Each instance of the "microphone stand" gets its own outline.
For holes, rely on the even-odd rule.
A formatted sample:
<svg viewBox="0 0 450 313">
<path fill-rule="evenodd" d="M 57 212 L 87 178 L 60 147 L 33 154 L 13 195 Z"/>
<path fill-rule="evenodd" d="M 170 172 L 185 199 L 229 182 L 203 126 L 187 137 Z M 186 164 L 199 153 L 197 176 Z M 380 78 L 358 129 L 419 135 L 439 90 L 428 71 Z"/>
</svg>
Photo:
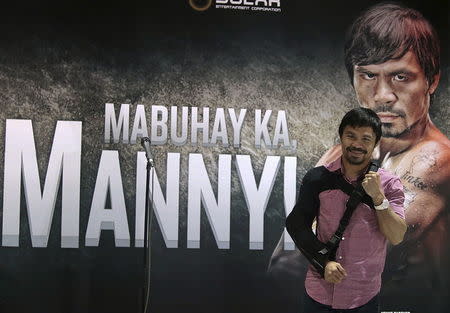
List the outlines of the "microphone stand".
<svg viewBox="0 0 450 313">
<path fill-rule="evenodd" d="M 144 277 L 143 300 L 143 313 L 147 313 L 148 309 L 150 292 L 150 276 L 151 254 L 151 230 L 153 211 L 154 184 L 154 165 L 152 161 L 147 156 L 146 177 L 145 216 L 144 233 Z M 152 172 L 152 187 L 151 200 L 149 195 L 150 177 L 150 172 Z"/>
</svg>

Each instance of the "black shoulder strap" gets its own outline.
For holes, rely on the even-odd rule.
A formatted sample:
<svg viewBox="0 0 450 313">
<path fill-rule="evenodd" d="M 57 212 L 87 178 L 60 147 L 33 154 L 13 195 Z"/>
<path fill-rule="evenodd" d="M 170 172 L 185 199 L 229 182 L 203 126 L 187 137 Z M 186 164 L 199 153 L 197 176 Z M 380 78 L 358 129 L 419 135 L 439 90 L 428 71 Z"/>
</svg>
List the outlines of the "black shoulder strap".
<svg viewBox="0 0 450 313">
<path fill-rule="evenodd" d="M 300 187 L 299 198 L 294 208 L 286 220 L 286 227 L 293 240 L 298 248 L 323 277 L 326 263 L 330 260 L 334 260 L 336 251 L 343 234 L 353 212 L 357 205 L 362 201 L 373 207 L 370 196 L 367 196 L 360 184 L 355 188 L 339 175 L 328 171 L 325 167 L 318 167 L 307 173 L 304 178 L 304 182 L 309 181 Z M 318 194 L 325 190 L 335 189 L 337 188 L 350 195 L 345 213 L 341 219 L 338 229 L 330 240 L 326 244 L 317 239 L 317 234 L 313 233 L 311 227 L 313 219 L 318 215 L 317 210 L 319 206 Z M 376 171 L 378 167 L 371 167 L 368 169 Z M 320 180 L 321 184 L 317 184 Z"/>
<path fill-rule="evenodd" d="M 365 192 L 360 181 L 352 191 L 346 205 L 346 210 L 340 221 L 338 228 L 334 234 L 326 244 L 327 248 L 321 250 L 319 253 L 329 255 L 328 260 L 335 260 L 335 255 L 340 242 L 342 238 L 344 232 L 349 223 L 351 217 L 358 204 L 362 202 L 364 198 L 370 198 L 363 202 L 370 200 L 369 206 L 373 207 L 373 203 L 371 199 Z M 372 162 L 369 167 L 366 173 L 370 171 L 376 172 L 379 167 L 376 163 Z"/>
</svg>

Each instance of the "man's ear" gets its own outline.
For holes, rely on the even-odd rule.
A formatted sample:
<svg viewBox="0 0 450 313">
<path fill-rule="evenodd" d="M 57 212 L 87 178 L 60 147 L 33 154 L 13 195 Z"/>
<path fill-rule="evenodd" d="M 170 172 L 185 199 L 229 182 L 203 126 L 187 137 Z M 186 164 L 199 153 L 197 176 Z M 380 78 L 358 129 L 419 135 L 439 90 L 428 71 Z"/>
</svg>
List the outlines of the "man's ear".
<svg viewBox="0 0 450 313">
<path fill-rule="evenodd" d="M 431 96 L 435 91 L 439 83 L 440 79 L 440 72 L 438 73 L 437 74 L 433 76 L 433 81 L 428 90 L 428 91 Z"/>
</svg>

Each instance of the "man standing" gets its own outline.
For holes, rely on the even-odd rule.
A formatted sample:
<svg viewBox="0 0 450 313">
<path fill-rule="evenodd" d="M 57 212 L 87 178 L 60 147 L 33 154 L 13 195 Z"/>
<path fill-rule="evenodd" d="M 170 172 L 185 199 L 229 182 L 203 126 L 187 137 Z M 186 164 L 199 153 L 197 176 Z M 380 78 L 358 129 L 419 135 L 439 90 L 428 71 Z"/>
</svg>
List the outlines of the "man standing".
<svg viewBox="0 0 450 313">
<path fill-rule="evenodd" d="M 439 41 L 435 31 L 428 21 L 417 11 L 394 4 L 381 4 L 370 8 L 357 18 L 349 31 L 345 46 L 345 63 L 360 106 L 375 110 L 381 120 L 383 133 L 379 146 L 374 151 L 373 158 L 382 162 L 382 166 L 402 179 L 405 190 L 405 215 L 408 228 L 404 241 L 399 245 L 389 248 L 384 276 L 390 287 L 384 293 L 402 308 L 422 311 L 434 305 L 437 310 L 446 306 L 437 302 L 445 299 L 439 295 L 447 293 L 449 250 L 447 242 L 450 232 L 448 213 L 450 193 L 450 140 L 433 125 L 428 112 L 440 78 L 440 54 Z M 272 256 L 269 272 L 273 278 L 285 276 L 294 277 L 304 277 L 303 262 L 299 251 L 283 251 L 280 243 Z M 325 153 L 317 164 L 325 164 L 341 156 L 341 146 L 337 145 Z M 426 293 L 433 294 L 437 298 L 432 301 L 419 296 Z"/>
<path fill-rule="evenodd" d="M 397 244 L 401 242 L 406 230 L 403 207 L 404 198 L 403 187 L 399 178 L 382 169 L 377 172 L 367 172 L 373 152 L 381 136 L 381 122 L 374 111 L 364 108 L 358 108 L 350 111 L 345 115 L 339 127 L 342 156 L 327 165 L 314 168 L 305 175 L 300 190 L 298 201 L 286 222 L 288 231 L 296 244 L 301 250 L 313 253 L 310 241 L 318 240 L 324 244 L 331 239 L 338 228 L 341 219 L 344 214 L 349 196 L 338 182 L 338 177 L 353 185 L 361 183 L 370 200 L 358 204 L 342 236 L 342 240 L 335 253 L 335 257 L 325 260 L 323 265 L 324 269 L 323 275 L 310 266 L 305 281 L 306 293 L 303 312 L 313 313 L 346 311 L 352 309 L 352 312 L 378 312 L 378 295 L 381 285 L 381 276 L 384 266 L 387 242 Z M 312 236 L 312 222 L 317 219 L 316 237 Z"/>
</svg>

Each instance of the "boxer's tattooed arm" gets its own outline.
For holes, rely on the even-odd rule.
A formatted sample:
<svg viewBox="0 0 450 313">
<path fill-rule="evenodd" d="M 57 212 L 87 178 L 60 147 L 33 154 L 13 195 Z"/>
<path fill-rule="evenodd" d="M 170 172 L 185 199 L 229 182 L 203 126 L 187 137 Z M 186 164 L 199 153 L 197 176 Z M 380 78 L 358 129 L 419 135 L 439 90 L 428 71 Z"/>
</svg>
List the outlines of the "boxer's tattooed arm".
<svg viewBox="0 0 450 313">
<path fill-rule="evenodd" d="M 430 185 L 422 176 L 428 173 L 435 171 L 437 166 L 437 156 L 439 152 L 436 150 L 429 151 L 421 150 L 412 160 L 409 168 L 401 177 L 402 181 L 409 184 L 422 191 L 430 189 Z"/>
</svg>

